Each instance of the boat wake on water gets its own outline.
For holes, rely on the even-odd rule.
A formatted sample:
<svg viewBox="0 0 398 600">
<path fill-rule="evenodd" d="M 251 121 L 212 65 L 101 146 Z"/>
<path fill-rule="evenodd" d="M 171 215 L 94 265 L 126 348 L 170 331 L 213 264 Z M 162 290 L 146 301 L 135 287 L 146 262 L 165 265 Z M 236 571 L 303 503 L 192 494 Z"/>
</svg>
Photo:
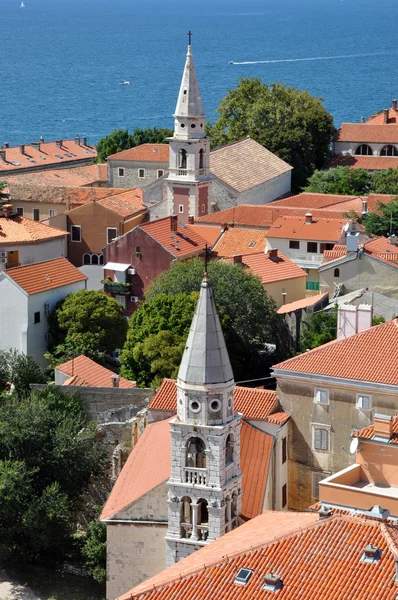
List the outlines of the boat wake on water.
<svg viewBox="0 0 398 600">
<path fill-rule="evenodd" d="M 296 62 L 309 61 L 332 60 L 353 58 L 360 57 L 367 57 L 385 55 L 397 53 L 398 51 L 380 51 L 382 52 L 366 53 L 362 53 L 341 55 L 329 56 L 323 56 L 303 58 L 277 59 L 268 60 L 250 61 L 229 61 L 229 64 L 238 65 L 247 65 L 264 64 L 283 63 Z"/>
</svg>

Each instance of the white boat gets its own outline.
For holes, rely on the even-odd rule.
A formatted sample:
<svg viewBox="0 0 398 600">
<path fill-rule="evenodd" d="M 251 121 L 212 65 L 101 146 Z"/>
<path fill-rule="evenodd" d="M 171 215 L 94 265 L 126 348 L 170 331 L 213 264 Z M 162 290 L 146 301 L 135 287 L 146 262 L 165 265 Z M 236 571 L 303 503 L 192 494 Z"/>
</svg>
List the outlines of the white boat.
<svg viewBox="0 0 398 600">
<path fill-rule="evenodd" d="M 20 8 L 25 8 L 25 5 L 23 1 L 22 1 L 20 5 Z"/>
<path fill-rule="evenodd" d="M 120 85 L 131 85 L 131 82 L 127 80 L 122 80 L 121 82 L 120 80 Z"/>
</svg>

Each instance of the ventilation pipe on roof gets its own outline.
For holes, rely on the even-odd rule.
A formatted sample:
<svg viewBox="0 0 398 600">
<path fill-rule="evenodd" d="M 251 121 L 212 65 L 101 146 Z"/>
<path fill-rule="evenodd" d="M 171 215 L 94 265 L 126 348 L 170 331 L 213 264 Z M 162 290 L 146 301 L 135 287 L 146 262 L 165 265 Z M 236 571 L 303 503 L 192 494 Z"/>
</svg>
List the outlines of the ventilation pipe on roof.
<svg viewBox="0 0 398 600">
<path fill-rule="evenodd" d="M 365 122 L 365 118 L 363 115 L 361 118 L 361 122 L 364 123 Z"/>
<path fill-rule="evenodd" d="M 38 142 L 31 142 L 31 147 L 39 151 L 40 151 L 40 145 L 41 147 L 40 141 Z"/>
<path fill-rule="evenodd" d="M 111 376 L 112 384 L 112 385 L 114 388 L 118 388 L 119 387 L 120 379 L 120 375 L 115 374 Z"/>
<path fill-rule="evenodd" d="M 83 146 L 87 146 L 87 138 L 88 137 L 84 136 L 81 138 L 81 142 Z"/>
<path fill-rule="evenodd" d="M 387 124 L 388 123 L 389 115 L 389 111 L 390 110 L 386 109 L 383 111 L 384 117 L 384 124 Z"/>
<path fill-rule="evenodd" d="M 398 244 L 398 239 L 396 235 L 395 234 L 391 234 L 388 239 L 389 243 L 392 245 L 397 246 Z"/>
<path fill-rule="evenodd" d="M 8 162 L 6 160 L 6 151 L 0 149 L 0 159 L 4 161 L 4 162 Z"/>
<path fill-rule="evenodd" d="M 40 143 L 44 143 L 45 141 L 44 137 L 42 136 L 40 136 Z"/>
<path fill-rule="evenodd" d="M 368 204 L 367 199 L 362 199 L 362 216 L 366 215 L 368 211 Z"/>
<path fill-rule="evenodd" d="M 22 144 L 20 146 L 20 152 L 23 156 L 25 153 L 25 146 L 26 145 Z"/>
<path fill-rule="evenodd" d="M 62 140 L 56 140 L 56 146 L 57 148 L 61 148 L 62 146 Z"/>
<path fill-rule="evenodd" d="M 71 207 L 70 198 L 68 195 L 65 200 L 66 210 L 69 211 Z"/>
<path fill-rule="evenodd" d="M 4 149 L 9 148 L 9 143 L 8 142 L 4 142 L 3 147 Z"/>
<path fill-rule="evenodd" d="M 305 218 L 305 224 L 311 224 L 313 222 L 312 218 L 312 214 L 310 213 L 306 213 Z"/>
<path fill-rule="evenodd" d="M 79 145 L 80 147 L 80 137 L 77 135 L 76 135 L 74 140 L 76 145 Z"/>
<path fill-rule="evenodd" d="M 392 108 L 395 112 L 397 109 L 397 100 L 395 99 L 393 100 L 392 101 Z"/>
</svg>

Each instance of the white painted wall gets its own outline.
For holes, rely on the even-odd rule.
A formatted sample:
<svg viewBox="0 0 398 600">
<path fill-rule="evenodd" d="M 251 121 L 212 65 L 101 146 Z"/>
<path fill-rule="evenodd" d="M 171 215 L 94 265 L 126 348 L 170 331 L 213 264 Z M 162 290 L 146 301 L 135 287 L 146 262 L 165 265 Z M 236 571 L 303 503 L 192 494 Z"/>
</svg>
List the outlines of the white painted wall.
<svg viewBox="0 0 398 600">
<path fill-rule="evenodd" d="M 343 154 L 343 152 L 351 152 L 353 156 L 357 147 L 363 143 L 367 144 L 371 147 L 373 152 L 373 156 L 380 156 L 380 152 L 384 146 L 385 146 L 390 144 L 380 143 L 354 142 L 333 142 L 333 153 L 337 155 Z M 398 134 L 397 136 L 397 140 L 395 144 L 394 144 L 398 150 Z M 397 167 L 398 165 L 398 156 L 397 158 Z"/>
<path fill-rule="evenodd" d="M 292 171 L 288 171 L 270 180 L 247 191 L 238 194 L 237 201 L 238 204 L 251 204 L 260 205 L 268 203 L 291 191 L 291 175 Z"/>
<path fill-rule="evenodd" d="M 87 283 L 87 290 L 102 290 L 103 288 L 102 280 L 104 279 L 104 270 L 103 265 L 84 265 L 79 267 L 79 271 L 84 274 L 88 278 Z"/>
<path fill-rule="evenodd" d="M 17 244 L 17 243 L 6 245 L 1 245 L 0 250 L 5 252 L 14 251 L 18 251 L 19 255 L 19 264 L 29 264 L 49 260 L 53 258 L 63 257 L 67 257 L 67 247 L 66 236 L 63 238 L 58 238 L 54 240 L 44 241 L 34 244 Z M 0 264 L 0 269 L 5 266 Z"/>
<path fill-rule="evenodd" d="M 307 242 L 317 242 L 319 251 L 320 243 L 331 243 L 330 241 L 318 240 L 300 240 L 300 249 L 289 249 L 289 243 L 290 239 L 267 237 L 267 249 L 277 249 L 294 262 L 300 266 L 309 264 L 313 264 L 316 269 L 323 261 L 323 254 L 307 252 Z"/>
</svg>

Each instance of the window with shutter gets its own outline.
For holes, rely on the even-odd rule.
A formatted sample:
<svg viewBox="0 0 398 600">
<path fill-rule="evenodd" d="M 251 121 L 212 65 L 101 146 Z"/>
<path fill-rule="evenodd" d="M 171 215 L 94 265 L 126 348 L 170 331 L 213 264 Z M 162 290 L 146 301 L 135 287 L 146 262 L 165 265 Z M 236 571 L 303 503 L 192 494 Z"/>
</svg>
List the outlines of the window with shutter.
<svg viewBox="0 0 398 600">
<path fill-rule="evenodd" d="M 312 497 L 315 499 L 319 499 L 319 482 L 326 477 L 323 473 L 315 472 L 313 472 L 312 477 Z"/>
<path fill-rule="evenodd" d="M 329 447 L 329 432 L 327 429 L 323 429 L 318 427 L 314 427 L 313 439 L 314 441 L 314 450 L 328 451 Z"/>
</svg>

